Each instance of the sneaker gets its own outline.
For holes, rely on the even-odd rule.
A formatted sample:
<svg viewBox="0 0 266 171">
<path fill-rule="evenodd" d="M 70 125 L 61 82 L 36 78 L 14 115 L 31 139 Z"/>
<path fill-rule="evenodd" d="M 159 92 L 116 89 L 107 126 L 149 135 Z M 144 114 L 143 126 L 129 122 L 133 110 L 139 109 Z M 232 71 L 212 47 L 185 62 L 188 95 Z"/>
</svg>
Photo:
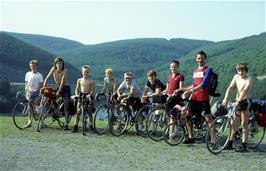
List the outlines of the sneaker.
<svg viewBox="0 0 266 171">
<path fill-rule="evenodd" d="M 169 134 L 169 140 L 173 142 L 174 142 L 174 138 L 175 134 Z"/>
<path fill-rule="evenodd" d="M 78 125 L 75 125 L 72 131 L 73 133 L 78 132 Z"/>
<path fill-rule="evenodd" d="M 235 151 L 238 152 L 243 153 L 248 152 L 247 143 L 242 143 L 242 144 L 238 149 L 237 147 Z"/>
<path fill-rule="evenodd" d="M 90 131 L 94 131 L 94 128 L 91 124 L 89 127 Z"/>
<path fill-rule="evenodd" d="M 247 147 L 241 146 L 238 148 L 234 150 L 237 152 L 243 153 L 248 152 L 248 151 Z"/>
<path fill-rule="evenodd" d="M 183 143 L 184 144 L 191 144 L 195 143 L 195 139 L 193 138 L 188 138 L 184 140 Z"/>
<path fill-rule="evenodd" d="M 233 141 L 229 141 L 227 145 L 224 150 L 233 150 Z"/>
<path fill-rule="evenodd" d="M 64 125 L 64 129 L 65 131 L 70 130 L 68 126 L 69 125 Z"/>
<path fill-rule="evenodd" d="M 141 122 L 139 125 L 139 129 L 140 131 L 144 131 L 144 126 Z"/>
</svg>

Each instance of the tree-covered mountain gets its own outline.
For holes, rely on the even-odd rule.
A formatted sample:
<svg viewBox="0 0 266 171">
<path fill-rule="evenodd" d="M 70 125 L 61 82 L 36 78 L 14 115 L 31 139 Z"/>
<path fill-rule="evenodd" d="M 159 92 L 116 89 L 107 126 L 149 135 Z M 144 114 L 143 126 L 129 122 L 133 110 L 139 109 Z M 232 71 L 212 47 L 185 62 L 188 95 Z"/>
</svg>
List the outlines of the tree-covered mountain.
<svg viewBox="0 0 266 171">
<path fill-rule="evenodd" d="M 112 67 L 116 76 L 121 78 L 123 73 L 127 71 L 132 71 L 136 78 L 144 77 L 148 69 L 161 65 L 170 61 L 168 60 L 176 59 L 187 54 L 187 53 L 196 48 L 207 45 L 214 44 L 210 41 L 199 40 L 183 39 L 173 39 L 169 40 L 160 38 L 147 38 L 145 39 L 134 39 L 117 41 L 105 43 L 94 45 L 89 45 L 78 48 L 65 51 L 61 54 L 62 57 L 74 65 L 79 68 L 83 65 L 86 64 L 90 65 L 92 69 L 91 74 L 97 80 L 102 80 L 103 78 L 104 68 L 108 67 Z"/>
<path fill-rule="evenodd" d="M 29 69 L 29 64 L 28 64 L 31 59 L 37 59 L 39 62 L 39 69 L 43 76 L 46 76 L 52 66 L 55 55 L 47 52 L 37 47 L 35 47 L 3 32 L 0 32 L 0 67 L 3 74 L 7 76 L 8 80 L 12 82 L 24 82 L 24 78 L 25 74 Z M 68 68 L 70 76 L 70 81 L 75 82 L 80 73 L 77 69 L 68 63 L 66 63 L 66 67 Z"/>
<path fill-rule="evenodd" d="M 219 82 L 218 91 L 224 95 L 224 93 L 232 78 L 235 73 L 235 65 L 240 62 L 243 61 L 248 63 L 249 74 L 253 79 L 253 84 L 252 97 L 266 99 L 266 37 L 266 33 L 261 33 L 261 34 L 248 37 L 236 40 L 225 41 L 219 42 L 195 49 L 186 55 L 180 58 L 180 71 L 185 75 L 185 79 L 186 85 L 191 84 L 192 72 L 197 66 L 195 59 L 196 52 L 200 50 L 204 50 L 207 54 L 207 65 L 213 68 L 215 72 L 219 75 Z M 160 78 L 165 78 L 169 72 L 169 65 L 163 65 L 157 68 Z"/>
<path fill-rule="evenodd" d="M 63 38 L 57 37 L 48 36 L 33 34 L 25 34 L 19 33 L 5 32 L 8 34 L 32 45 L 38 47 L 47 51 L 54 54 L 58 54 L 62 51 L 69 49 L 75 48 L 83 46 L 83 44 L 79 42 Z"/>
</svg>

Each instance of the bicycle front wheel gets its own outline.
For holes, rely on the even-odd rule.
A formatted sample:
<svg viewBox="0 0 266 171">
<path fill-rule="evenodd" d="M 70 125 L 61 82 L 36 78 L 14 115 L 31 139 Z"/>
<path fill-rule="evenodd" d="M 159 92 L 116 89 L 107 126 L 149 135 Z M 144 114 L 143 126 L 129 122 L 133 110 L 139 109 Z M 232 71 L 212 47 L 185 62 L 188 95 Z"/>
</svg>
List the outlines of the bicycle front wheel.
<svg viewBox="0 0 266 171">
<path fill-rule="evenodd" d="M 164 136 L 164 132 L 166 127 L 167 127 L 168 123 L 168 114 L 165 108 L 160 108 L 162 107 L 157 108 L 152 109 L 148 115 L 146 123 L 146 130 L 147 134 L 151 139 L 155 141 L 159 141 L 163 140 Z"/>
<path fill-rule="evenodd" d="M 145 129 L 146 121 L 150 108 L 149 106 L 145 106 L 141 108 L 136 115 L 135 120 L 135 127 L 137 134 L 138 134 L 144 137 L 147 136 L 146 130 Z"/>
<path fill-rule="evenodd" d="M 226 116 L 220 116 L 215 119 L 210 127 L 207 132 L 206 137 L 206 144 L 208 151 L 212 153 L 213 154 L 217 154 L 219 153 L 226 147 L 229 140 L 231 128 L 230 120 L 231 119 Z M 213 140 L 212 140 L 211 136 L 213 133 Z"/>
<path fill-rule="evenodd" d="M 33 115 L 33 108 L 31 104 L 29 102 L 19 101 L 14 107 L 12 115 L 13 115 L 13 121 L 16 127 L 21 130 L 31 126 Z"/>
<path fill-rule="evenodd" d="M 111 134 L 115 136 L 119 136 L 120 135 L 124 132 L 125 132 L 129 123 L 129 115 L 131 115 L 127 112 L 129 112 L 126 108 L 126 107 L 121 105 L 117 105 L 112 112 L 112 113 L 109 119 L 109 126 Z"/>
<path fill-rule="evenodd" d="M 93 125 L 94 129 L 97 134 L 101 135 L 108 131 L 109 127 L 108 123 L 109 119 L 109 110 L 107 104 L 102 104 L 104 105 L 99 106 L 95 113 L 94 119 L 93 121 Z"/>
<path fill-rule="evenodd" d="M 172 146 L 175 146 L 181 143 L 185 137 L 185 131 L 184 127 L 180 124 L 181 123 L 177 121 L 176 123 L 172 123 L 168 125 L 165 129 L 164 134 L 164 141 L 168 144 Z"/>
</svg>

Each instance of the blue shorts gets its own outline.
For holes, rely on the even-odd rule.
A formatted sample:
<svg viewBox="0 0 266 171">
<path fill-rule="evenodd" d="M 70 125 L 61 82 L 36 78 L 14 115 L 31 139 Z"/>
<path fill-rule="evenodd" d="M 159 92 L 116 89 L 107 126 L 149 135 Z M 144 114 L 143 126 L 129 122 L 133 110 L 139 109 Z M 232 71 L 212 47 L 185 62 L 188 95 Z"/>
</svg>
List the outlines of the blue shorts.
<svg viewBox="0 0 266 171">
<path fill-rule="evenodd" d="M 39 99 L 38 100 L 41 98 L 39 93 L 37 92 L 27 92 L 30 94 L 27 95 L 27 99 L 31 102 L 35 101 L 35 99 Z"/>
<path fill-rule="evenodd" d="M 70 99 L 71 95 L 71 93 L 70 86 L 68 85 L 65 86 L 64 85 L 61 91 L 60 90 L 60 95 L 61 97 Z"/>
</svg>

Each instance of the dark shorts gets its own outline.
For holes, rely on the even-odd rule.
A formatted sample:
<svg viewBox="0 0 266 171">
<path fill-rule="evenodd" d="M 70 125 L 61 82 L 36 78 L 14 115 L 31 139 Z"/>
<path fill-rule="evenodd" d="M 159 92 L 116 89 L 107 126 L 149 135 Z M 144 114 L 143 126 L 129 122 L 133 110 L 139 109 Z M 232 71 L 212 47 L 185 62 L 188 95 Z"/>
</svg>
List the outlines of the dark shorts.
<svg viewBox="0 0 266 171">
<path fill-rule="evenodd" d="M 40 98 L 41 98 L 39 93 L 35 92 L 29 92 L 28 96 L 27 94 L 28 97 L 27 97 L 30 102 L 34 102 L 36 100 L 34 99 L 40 100 Z"/>
<path fill-rule="evenodd" d="M 70 86 L 68 85 L 65 86 L 64 85 L 61 91 L 60 90 L 60 95 L 61 97 L 70 99 L 71 95 L 71 93 Z"/>
<path fill-rule="evenodd" d="M 183 106 L 182 101 L 181 103 L 182 100 L 180 96 L 181 95 L 176 95 L 168 97 L 167 104 L 166 103 L 167 108 L 171 110 L 172 109 L 173 109 L 175 105 L 180 104 Z"/>
<path fill-rule="evenodd" d="M 134 111 L 136 111 L 140 110 L 143 106 L 143 104 L 141 102 L 140 98 L 136 97 L 133 97 L 129 98 L 129 103 L 133 108 Z"/>
<path fill-rule="evenodd" d="M 170 118 L 172 119 L 176 119 L 180 117 L 181 115 L 181 106 L 180 105 L 176 105 L 171 109 L 170 114 Z"/>
<path fill-rule="evenodd" d="M 188 107 L 188 111 L 193 114 L 196 115 L 200 115 L 211 114 L 210 105 L 209 101 L 197 101 L 191 100 L 193 101 L 189 102 Z"/>
<path fill-rule="evenodd" d="M 236 108 L 236 111 L 244 111 L 248 110 L 249 103 L 247 99 L 243 100 L 241 100 Z"/>
</svg>

